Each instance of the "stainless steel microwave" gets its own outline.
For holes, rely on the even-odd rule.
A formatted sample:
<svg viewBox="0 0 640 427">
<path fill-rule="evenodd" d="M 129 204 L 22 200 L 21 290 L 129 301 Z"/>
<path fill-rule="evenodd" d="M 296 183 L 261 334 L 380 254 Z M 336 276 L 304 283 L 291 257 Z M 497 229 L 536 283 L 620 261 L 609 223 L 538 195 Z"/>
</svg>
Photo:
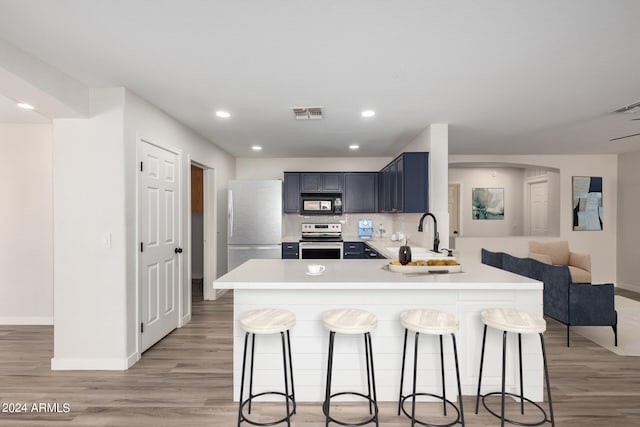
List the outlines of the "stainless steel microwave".
<svg viewBox="0 0 640 427">
<path fill-rule="evenodd" d="M 339 193 L 301 193 L 300 198 L 300 213 L 303 215 L 342 215 L 342 195 Z"/>
</svg>

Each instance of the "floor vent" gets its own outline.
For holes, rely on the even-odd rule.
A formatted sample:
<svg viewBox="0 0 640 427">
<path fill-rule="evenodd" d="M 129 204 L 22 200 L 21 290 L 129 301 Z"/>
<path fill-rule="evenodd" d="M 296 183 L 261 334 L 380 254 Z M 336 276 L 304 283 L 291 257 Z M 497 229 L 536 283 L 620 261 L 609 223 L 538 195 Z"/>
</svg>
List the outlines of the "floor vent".
<svg viewBox="0 0 640 427">
<path fill-rule="evenodd" d="M 323 117 L 322 107 L 294 107 L 290 109 L 293 111 L 296 120 L 321 120 Z"/>
</svg>

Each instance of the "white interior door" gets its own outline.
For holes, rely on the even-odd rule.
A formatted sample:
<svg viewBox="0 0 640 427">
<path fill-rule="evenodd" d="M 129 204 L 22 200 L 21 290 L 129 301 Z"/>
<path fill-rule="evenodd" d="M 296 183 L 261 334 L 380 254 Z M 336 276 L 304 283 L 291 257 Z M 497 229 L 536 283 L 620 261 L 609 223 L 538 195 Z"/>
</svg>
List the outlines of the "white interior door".
<svg viewBox="0 0 640 427">
<path fill-rule="evenodd" d="M 530 200 L 529 204 L 530 208 L 530 213 L 529 217 L 530 221 L 529 229 L 532 236 L 546 236 L 548 233 L 548 184 L 546 180 L 541 182 L 535 182 L 530 184 L 529 189 L 530 189 L 529 194 Z"/>
<path fill-rule="evenodd" d="M 179 300 L 181 261 L 179 207 L 180 199 L 180 170 L 179 155 L 151 144 L 141 141 L 141 162 L 139 186 L 139 225 L 141 244 L 140 251 L 140 287 L 141 353 L 179 326 Z"/>
</svg>

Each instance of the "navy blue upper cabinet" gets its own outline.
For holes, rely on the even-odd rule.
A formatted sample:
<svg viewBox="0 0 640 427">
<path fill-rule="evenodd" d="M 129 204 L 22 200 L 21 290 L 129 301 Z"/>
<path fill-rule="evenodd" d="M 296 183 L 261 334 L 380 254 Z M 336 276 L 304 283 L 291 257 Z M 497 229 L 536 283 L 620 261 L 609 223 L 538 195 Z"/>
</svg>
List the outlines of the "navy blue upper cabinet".
<svg viewBox="0 0 640 427">
<path fill-rule="evenodd" d="M 379 212 L 387 212 L 419 213 L 428 211 L 428 152 L 408 152 L 400 155 L 381 170 L 378 177 L 380 187 L 379 194 Z"/>
<path fill-rule="evenodd" d="M 283 203 L 283 209 L 284 213 L 299 213 L 300 209 L 300 193 L 314 193 L 318 192 L 337 193 L 342 193 L 344 190 L 344 172 L 284 172 Z"/>
<path fill-rule="evenodd" d="M 283 190 L 284 194 L 283 201 L 283 209 L 284 213 L 295 213 L 299 212 L 300 194 L 300 173 L 290 172 L 284 172 L 284 183 Z"/>
<path fill-rule="evenodd" d="M 283 209 L 284 213 L 299 213 L 300 193 L 343 193 L 343 213 L 401 212 L 408 213 L 428 212 L 428 152 L 408 152 L 400 155 L 392 161 L 379 172 L 284 172 L 284 192 Z"/>
<path fill-rule="evenodd" d="M 343 192 L 344 188 L 344 173 L 340 172 L 333 173 L 329 172 L 330 173 L 322 173 L 322 192 L 330 192 L 339 193 Z"/>
<path fill-rule="evenodd" d="M 378 173 L 374 172 L 349 172 L 344 174 L 343 209 L 345 213 L 373 213 L 377 212 L 378 179 Z"/>
<path fill-rule="evenodd" d="M 325 192 L 340 193 L 343 191 L 344 183 L 344 173 L 339 172 L 313 173 L 304 173 L 300 173 L 300 192 L 306 193 L 319 192 Z"/>
<path fill-rule="evenodd" d="M 300 173 L 300 192 L 320 192 L 322 187 L 322 173 Z"/>
</svg>

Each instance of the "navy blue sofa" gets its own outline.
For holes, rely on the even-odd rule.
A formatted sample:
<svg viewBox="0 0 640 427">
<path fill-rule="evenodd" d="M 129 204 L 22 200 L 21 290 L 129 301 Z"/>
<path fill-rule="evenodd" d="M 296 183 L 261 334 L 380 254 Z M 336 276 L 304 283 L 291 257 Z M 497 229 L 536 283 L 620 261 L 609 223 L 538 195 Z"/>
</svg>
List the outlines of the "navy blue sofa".
<svg viewBox="0 0 640 427">
<path fill-rule="evenodd" d="M 483 248 L 481 254 L 482 263 L 544 282 L 543 301 L 543 314 L 567 325 L 567 346 L 569 346 L 569 336 L 570 326 L 612 326 L 615 344 L 617 347 L 617 314 L 614 303 L 614 285 L 610 283 L 606 284 L 576 284 L 571 281 L 571 275 L 567 266 L 557 266 L 546 264 L 531 258 L 518 258 L 503 252 L 492 252 Z"/>
</svg>

